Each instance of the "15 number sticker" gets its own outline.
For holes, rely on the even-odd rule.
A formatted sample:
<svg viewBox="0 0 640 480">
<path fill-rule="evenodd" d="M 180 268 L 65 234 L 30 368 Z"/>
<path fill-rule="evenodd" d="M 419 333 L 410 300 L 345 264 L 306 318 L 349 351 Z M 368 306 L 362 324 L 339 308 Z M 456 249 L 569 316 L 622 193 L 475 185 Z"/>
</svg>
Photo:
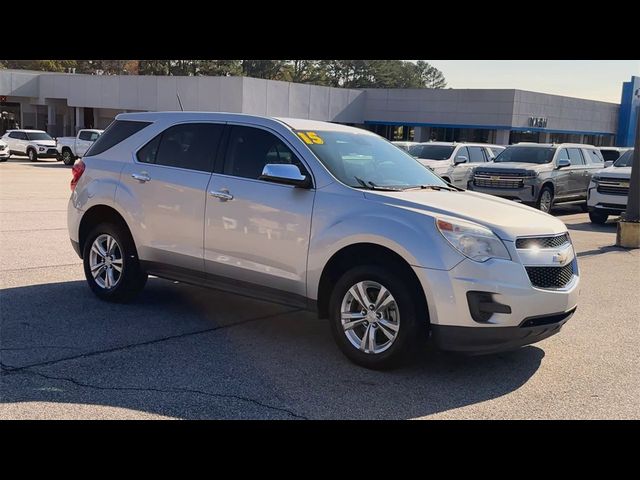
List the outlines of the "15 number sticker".
<svg viewBox="0 0 640 480">
<path fill-rule="evenodd" d="M 298 136 L 307 144 L 323 144 L 324 142 L 322 138 L 315 132 L 309 131 L 305 132 L 297 132 Z"/>
</svg>

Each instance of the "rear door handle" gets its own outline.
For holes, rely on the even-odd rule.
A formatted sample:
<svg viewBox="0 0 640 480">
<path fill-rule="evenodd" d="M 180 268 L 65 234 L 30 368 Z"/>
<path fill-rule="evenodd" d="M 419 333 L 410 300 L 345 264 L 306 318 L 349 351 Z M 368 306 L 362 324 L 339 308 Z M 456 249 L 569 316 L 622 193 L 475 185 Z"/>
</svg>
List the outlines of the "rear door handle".
<svg viewBox="0 0 640 480">
<path fill-rule="evenodd" d="M 131 176 L 132 178 L 141 182 L 147 182 L 151 180 L 150 176 L 145 172 L 141 172 L 143 173 L 132 173 Z"/>
<path fill-rule="evenodd" d="M 210 190 L 209 195 L 213 197 L 218 198 L 222 201 L 226 201 L 231 200 L 235 197 L 227 191 L 211 191 Z"/>
</svg>

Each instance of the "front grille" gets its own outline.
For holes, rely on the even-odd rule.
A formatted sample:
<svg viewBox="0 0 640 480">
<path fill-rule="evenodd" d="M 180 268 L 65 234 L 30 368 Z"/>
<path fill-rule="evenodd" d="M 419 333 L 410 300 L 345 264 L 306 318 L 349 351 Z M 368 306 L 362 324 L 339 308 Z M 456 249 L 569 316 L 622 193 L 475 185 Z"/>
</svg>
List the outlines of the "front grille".
<svg viewBox="0 0 640 480">
<path fill-rule="evenodd" d="M 528 275 L 533 286 L 540 288 L 551 289 L 562 288 L 570 282 L 573 276 L 573 262 L 561 267 L 525 267 Z"/>
<path fill-rule="evenodd" d="M 57 150 L 54 148 L 50 148 L 47 150 L 47 154 L 57 154 Z"/>
<path fill-rule="evenodd" d="M 473 182 L 475 186 L 489 188 L 493 188 L 516 189 L 524 187 L 524 179 L 520 176 L 504 174 L 494 175 L 483 173 L 476 173 Z"/>
<path fill-rule="evenodd" d="M 521 249 L 527 249 L 538 248 L 542 249 L 547 248 L 557 248 L 569 242 L 569 238 L 567 233 L 556 236 L 539 237 L 519 238 L 516 241 L 516 248 Z"/>
<path fill-rule="evenodd" d="M 601 184 L 598 184 L 598 193 L 602 193 L 606 195 L 629 195 L 629 187 L 623 187 L 619 185 L 609 184 L 605 185 Z"/>
</svg>

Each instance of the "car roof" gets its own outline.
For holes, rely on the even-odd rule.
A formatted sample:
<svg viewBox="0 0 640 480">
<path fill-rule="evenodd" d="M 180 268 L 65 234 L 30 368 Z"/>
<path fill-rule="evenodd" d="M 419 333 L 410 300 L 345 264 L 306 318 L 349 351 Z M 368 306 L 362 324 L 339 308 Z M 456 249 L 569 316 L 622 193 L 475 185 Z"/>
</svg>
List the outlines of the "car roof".
<svg viewBox="0 0 640 480">
<path fill-rule="evenodd" d="M 459 145 L 468 146 L 475 146 L 494 147 L 507 148 L 502 145 L 484 143 L 476 142 L 454 142 L 432 141 L 427 142 L 420 142 L 419 145 L 428 145 L 451 146 L 455 146 Z"/>
<path fill-rule="evenodd" d="M 270 122 L 275 122 L 288 127 L 294 130 L 340 131 L 376 136 L 376 134 L 370 131 L 358 128 L 335 123 L 306 119 L 283 117 L 273 117 L 261 115 L 256 115 L 222 112 L 186 111 L 163 111 L 161 112 L 148 112 L 122 113 L 116 116 L 117 120 L 149 121 L 168 120 L 183 121 L 188 120 L 199 121 L 206 120 L 229 121 L 236 121 L 240 122 L 245 121 L 258 120 Z"/>
<path fill-rule="evenodd" d="M 6 133 L 15 132 L 34 133 L 48 133 L 43 130 L 29 129 L 9 129 L 11 130 L 7 130 Z"/>
<path fill-rule="evenodd" d="M 590 144 L 570 143 L 543 143 L 523 142 L 513 144 L 508 147 L 516 146 L 520 147 L 543 148 L 564 148 L 568 147 L 577 148 L 598 148 Z"/>
</svg>

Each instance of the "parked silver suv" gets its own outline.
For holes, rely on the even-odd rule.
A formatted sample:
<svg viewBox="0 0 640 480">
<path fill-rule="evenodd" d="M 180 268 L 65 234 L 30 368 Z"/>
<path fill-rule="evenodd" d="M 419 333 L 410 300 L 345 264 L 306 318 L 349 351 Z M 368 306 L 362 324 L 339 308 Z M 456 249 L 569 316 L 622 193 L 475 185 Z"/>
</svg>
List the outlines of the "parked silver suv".
<svg viewBox="0 0 640 480">
<path fill-rule="evenodd" d="M 566 202 L 579 202 L 584 211 L 587 211 L 587 191 L 592 174 L 604 167 L 604 161 L 599 150 L 595 146 L 580 144 L 549 144 L 521 143 L 510 146 L 496 157 L 492 164 L 479 166 L 474 170 L 473 179 L 469 186 L 472 190 L 490 194 L 532 205 L 545 212 L 549 212 L 554 204 Z"/>
<path fill-rule="evenodd" d="M 74 166 L 67 220 L 71 242 L 83 260 L 88 285 L 99 298 L 114 301 L 131 300 L 143 287 L 149 274 L 312 309 L 328 319 L 339 348 L 354 362 L 373 369 L 395 365 L 430 337 L 442 349 L 480 353 L 509 349 L 536 342 L 558 332 L 577 307 L 579 275 L 576 257 L 565 224 L 549 215 L 512 202 L 450 186 L 409 155 L 371 132 L 341 125 L 301 119 L 277 119 L 226 113 L 165 112 L 121 114 Z"/>
</svg>

